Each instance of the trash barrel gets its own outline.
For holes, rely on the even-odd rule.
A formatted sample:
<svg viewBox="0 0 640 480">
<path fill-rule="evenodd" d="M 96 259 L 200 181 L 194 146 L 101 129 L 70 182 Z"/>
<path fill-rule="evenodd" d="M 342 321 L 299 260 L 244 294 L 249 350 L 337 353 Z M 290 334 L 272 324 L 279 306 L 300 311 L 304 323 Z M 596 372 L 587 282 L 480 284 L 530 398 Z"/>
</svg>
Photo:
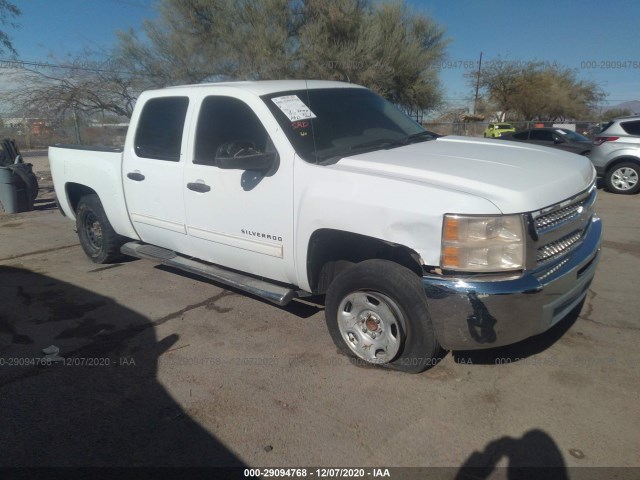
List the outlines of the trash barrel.
<svg viewBox="0 0 640 480">
<path fill-rule="evenodd" d="M 0 213 L 16 213 L 33 210 L 33 205 L 38 193 L 38 183 L 37 178 L 32 170 L 32 165 L 23 161 L 15 141 L 7 139 L 0 144 Z"/>
<path fill-rule="evenodd" d="M 3 209 L 5 213 L 18 213 L 33 210 L 33 201 L 32 186 L 25 182 L 25 177 L 30 174 L 23 168 L 19 168 L 29 164 L 23 164 L 10 167 L 0 167 L 0 214 Z"/>
</svg>

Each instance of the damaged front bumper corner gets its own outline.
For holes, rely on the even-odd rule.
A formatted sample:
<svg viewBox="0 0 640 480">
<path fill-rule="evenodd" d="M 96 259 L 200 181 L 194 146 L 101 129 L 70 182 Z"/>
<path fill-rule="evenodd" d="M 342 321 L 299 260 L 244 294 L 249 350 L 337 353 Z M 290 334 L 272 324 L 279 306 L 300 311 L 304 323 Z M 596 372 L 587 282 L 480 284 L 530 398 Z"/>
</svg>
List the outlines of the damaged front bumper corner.
<svg viewBox="0 0 640 480">
<path fill-rule="evenodd" d="M 468 350 L 492 348 L 511 344 L 546 331 L 564 317 L 584 299 L 593 278 L 600 256 L 602 225 L 600 219 L 594 216 L 580 245 L 569 254 L 533 271 L 526 271 L 516 278 L 496 279 L 474 277 L 456 278 L 433 275 L 427 275 L 422 278 L 433 324 L 439 344 L 447 350 Z"/>
</svg>

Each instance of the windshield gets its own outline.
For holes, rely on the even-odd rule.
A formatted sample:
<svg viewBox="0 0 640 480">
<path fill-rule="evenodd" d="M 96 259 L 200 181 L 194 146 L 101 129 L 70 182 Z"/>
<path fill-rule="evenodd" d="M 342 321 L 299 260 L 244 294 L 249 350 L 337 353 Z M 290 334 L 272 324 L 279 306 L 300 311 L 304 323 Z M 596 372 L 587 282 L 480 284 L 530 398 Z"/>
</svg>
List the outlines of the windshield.
<svg viewBox="0 0 640 480">
<path fill-rule="evenodd" d="M 416 142 L 434 139 L 435 137 L 390 103 L 367 89 L 359 88 L 328 88 L 280 92 L 262 97 L 301 158 L 312 163 L 330 163 L 345 156 L 386 148 L 392 148 Z"/>
</svg>

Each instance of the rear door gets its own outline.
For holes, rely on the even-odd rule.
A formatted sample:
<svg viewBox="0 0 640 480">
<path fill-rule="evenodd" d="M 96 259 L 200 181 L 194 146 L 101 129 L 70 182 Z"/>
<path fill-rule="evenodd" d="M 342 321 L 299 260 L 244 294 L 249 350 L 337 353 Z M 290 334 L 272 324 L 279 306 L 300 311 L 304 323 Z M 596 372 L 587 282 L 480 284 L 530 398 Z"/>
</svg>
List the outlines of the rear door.
<svg viewBox="0 0 640 480">
<path fill-rule="evenodd" d="M 132 118 L 132 125 L 138 125 L 132 144 L 128 144 L 123 157 L 123 182 L 128 211 L 133 225 L 141 239 L 145 242 L 182 252 L 186 252 L 188 248 L 183 193 L 183 144 L 185 122 L 189 108 L 189 98 L 185 96 L 161 96 L 147 100 L 137 117 Z"/>
</svg>

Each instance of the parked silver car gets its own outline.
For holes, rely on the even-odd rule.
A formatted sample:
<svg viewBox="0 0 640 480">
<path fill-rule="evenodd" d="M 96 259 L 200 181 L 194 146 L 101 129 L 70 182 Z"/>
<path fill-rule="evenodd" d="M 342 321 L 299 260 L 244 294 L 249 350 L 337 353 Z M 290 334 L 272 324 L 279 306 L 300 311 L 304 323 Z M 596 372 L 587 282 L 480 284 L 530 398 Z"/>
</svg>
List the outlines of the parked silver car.
<svg viewBox="0 0 640 480">
<path fill-rule="evenodd" d="M 599 176 L 604 177 L 607 188 L 613 193 L 626 194 L 633 194 L 640 191 L 640 115 L 629 117 L 623 117 L 617 118 L 608 123 L 593 139 L 593 146 L 589 156 L 594 165 Z"/>
</svg>

